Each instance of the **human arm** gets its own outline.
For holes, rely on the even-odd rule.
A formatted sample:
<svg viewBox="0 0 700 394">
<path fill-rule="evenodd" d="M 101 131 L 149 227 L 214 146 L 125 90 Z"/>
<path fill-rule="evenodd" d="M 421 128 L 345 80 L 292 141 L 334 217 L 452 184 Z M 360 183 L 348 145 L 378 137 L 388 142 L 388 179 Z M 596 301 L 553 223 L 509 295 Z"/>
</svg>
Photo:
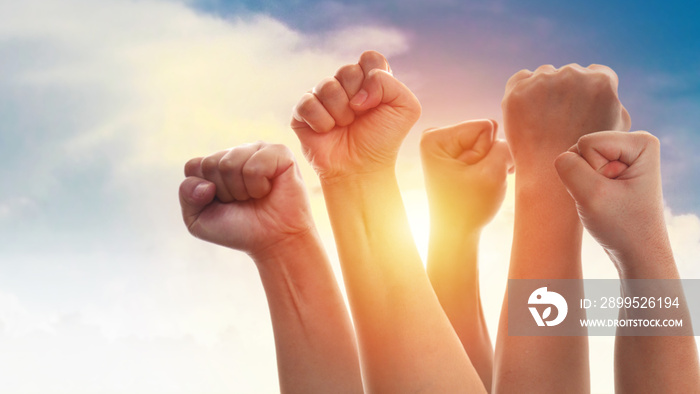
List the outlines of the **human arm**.
<svg viewBox="0 0 700 394">
<path fill-rule="evenodd" d="M 386 58 L 375 52 L 364 52 L 358 64 L 343 66 L 334 77 L 322 81 L 313 92 L 303 96 L 296 108 L 292 126 L 300 140 L 307 158 L 319 174 L 337 246 L 357 334 L 365 388 L 368 392 L 397 393 L 424 391 L 429 392 L 483 392 L 484 388 L 443 311 L 427 277 L 412 239 L 394 171 L 396 156 L 403 139 L 420 114 L 420 106 L 414 95 L 390 73 Z"/>
<path fill-rule="evenodd" d="M 679 296 L 678 316 L 683 320 L 684 335 L 666 336 L 617 336 L 615 343 L 615 380 L 616 392 L 625 393 L 648 392 L 652 393 L 673 392 L 696 392 L 700 390 L 700 370 L 696 345 L 690 322 L 690 316 L 684 296 L 664 220 L 660 168 L 660 142 L 649 133 L 639 131 L 631 133 L 604 131 L 581 137 L 571 149 L 558 157 L 555 164 L 562 181 L 574 199 L 583 225 L 604 248 L 618 271 L 625 297 L 648 296 L 649 289 L 661 296 Z M 645 311 L 648 319 L 650 314 L 666 312 L 653 310 Z M 640 285 L 638 279 L 646 279 Z M 626 313 L 622 308 L 621 317 Z"/>
<path fill-rule="evenodd" d="M 298 168 L 289 150 L 285 146 L 256 143 L 240 146 L 202 158 L 189 160 L 185 169 L 186 180 L 180 186 L 180 199 L 184 221 L 191 233 L 201 239 L 248 253 L 258 269 L 267 298 L 274 332 L 281 393 L 362 393 L 362 386 L 355 340 L 351 323 L 336 281 L 312 219 L 308 201 Z"/>
<path fill-rule="evenodd" d="M 594 65 L 584 68 L 575 64 L 556 69 L 550 65 L 541 66 L 534 72 L 524 70 L 517 73 L 508 81 L 502 104 L 506 136 L 514 159 L 516 172 L 514 234 L 508 279 L 582 279 L 581 256 L 582 229 L 573 201 L 559 180 L 553 163 L 556 157 L 566 150 L 584 134 L 608 129 L 625 130 L 629 128 L 629 116 L 617 97 L 617 75 L 605 66 Z M 588 342 L 584 331 L 578 336 L 508 336 L 508 305 L 506 297 L 502 311 L 494 361 L 494 390 L 505 392 L 522 391 L 543 392 L 589 392 Z M 583 287 L 571 290 L 571 295 L 583 295 Z"/>
<path fill-rule="evenodd" d="M 481 304 L 477 258 L 479 241 L 482 229 L 495 215 L 505 196 L 506 176 L 512 162 L 506 142 L 496 139 L 497 124 L 490 120 L 477 120 L 426 131 L 421 138 L 421 154 L 430 209 L 430 233 L 427 271 L 432 285 L 449 319 L 487 390 L 491 390 L 493 351 Z"/>
</svg>

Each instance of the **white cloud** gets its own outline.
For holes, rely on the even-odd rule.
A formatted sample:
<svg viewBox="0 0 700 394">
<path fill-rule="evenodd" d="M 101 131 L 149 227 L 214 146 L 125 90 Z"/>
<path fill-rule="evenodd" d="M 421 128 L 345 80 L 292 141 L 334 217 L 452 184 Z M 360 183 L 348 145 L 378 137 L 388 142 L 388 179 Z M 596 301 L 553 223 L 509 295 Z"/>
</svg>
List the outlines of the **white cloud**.
<svg viewBox="0 0 700 394">
<path fill-rule="evenodd" d="M 351 58 L 364 50 L 371 49 L 379 51 L 383 54 L 388 57 L 405 52 L 408 48 L 408 43 L 404 34 L 397 29 L 383 27 L 365 26 L 351 26 L 330 34 L 318 37 L 319 46 L 324 52 L 333 53 L 340 53 L 347 57 Z"/>
<path fill-rule="evenodd" d="M 395 54 L 407 49 L 406 41 L 399 30 L 370 27 L 329 32 L 326 36 L 302 34 L 267 16 L 253 16 L 242 19 L 223 19 L 194 11 L 181 2 L 152 1 L 33 0 L 0 3 L 0 42 L 2 99 L 12 101 L 17 110 L 14 119 L 0 119 L 10 132 L 12 147 L 27 148 L 12 165 L 22 170 L 14 187 L 17 197 L 0 198 L 0 223 L 10 232 L 15 221 L 23 221 L 23 229 L 35 225 L 49 236 L 39 242 L 32 230 L 18 236 L 22 256 L 0 254 L 0 268 L 11 275 L 1 282 L 7 292 L 0 296 L 0 317 L 3 326 L 0 387 L 16 392 L 277 392 L 273 338 L 264 293 L 252 262 L 243 255 L 192 239 L 180 221 L 176 193 L 186 159 L 260 138 L 289 144 L 303 163 L 294 134 L 287 128 L 293 105 L 302 94 L 342 64 L 355 61 L 364 47 Z M 313 186 L 315 177 L 304 165 L 305 178 Z M 316 194 L 314 212 L 323 214 Z M 29 246 L 42 243 L 41 254 Z M 71 218 L 95 214 L 107 216 L 92 218 Z M 34 217 L 23 214 L 30 207 Z"/>
<path fill-rule="evenodd" d="M 700 279 L 700 266 L 698 258 L 700 255 L 700 218 L 694 214 L 674 215 L 668 207 L 665 211 L 666 220 L 672 247 L 674 252 L 675 259 L 679 269 L 682 278 L 687 279 Z"/>
</svg>

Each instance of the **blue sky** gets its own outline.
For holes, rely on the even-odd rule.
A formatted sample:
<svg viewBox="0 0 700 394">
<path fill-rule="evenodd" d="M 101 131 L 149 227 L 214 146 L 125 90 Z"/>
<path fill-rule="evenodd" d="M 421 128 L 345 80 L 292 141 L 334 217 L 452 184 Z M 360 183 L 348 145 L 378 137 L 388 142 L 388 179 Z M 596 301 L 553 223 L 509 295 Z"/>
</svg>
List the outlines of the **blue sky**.
<svg viewBox="0 0 700 394">
<path fill-rule="evenodd" d="M 700 42 L 699 11 L 679 2 L 627 5 L 596 2 L 585 3 L 417 1 L 343 2 L 179 0 L 28 0 L 20 2 L 0 1 L 0 225 L 0 385 L 16 392 L 276 392 L 276 376 L 271 327 L 257 272 L 247 256 L 198 241 L 187 234 L 179 216 L 177 189 L 186 159 L 258 139 L 288 144 L 294 150 L 311 193 L 312 208 L 335 270 L 339 270 L 327 216 L 314 173 L 303 160 L 296 138 L 287 126 L 292 106 L 301 94 L 344 63 L 353 62 L 364 49 L 377 49 L 389 55 L 395 74 L 415 92 L 423 104 L 423 116 L 402 147 L 397 168 L 406 203 L 421 244 L 427 212 L 417 149 L 421 129 L 482 117 L 500 118 L 500 103 L 506 78 L 521 68 L 535 68 L 541 64 L 604 63 L 620 74 L 620 96 L 632 115 L 634 129 L 645 129 L 661 137 L 668 224 L 684 277 L 700 277 L 696 256 L 700 255 L 700 180 L 695 169 L 700 165 Z M 505 281 L 512 224 L 512 194 L 482 240 L 481 273 L 489 325 L 495 329 Z M 592 339 L 594 389 L 601 392 L 612 392 L 611 341 L 607 339 Z M 590 238 L 583 250 L 587 277 L 610 278 L 615 269 Z"/>
<path fill-rule="evenodd" d="M 533 69 L 548 62 L 558 66 L 574 62 L 584 65 L 595 63 L 608 65 L 617 71 L 621 79 L 620 96 L 632 115 L 633 129 L 645 129 L 665 140 L 664 161 L 666 198 L 670 206 L 679 212 L 700 212 L 700 179 L 694 171 L 700 164 L 696 151 L 700 144 L 700 110 L 700 34 L 700 5 L 683 1 L 648 2 L 625 2 L 477 1 L 467 2 L 446 0 L 431 2 L 409 1 L 244 1 L 202 0 L 193 2 L 195 7 L 217 15 L 232 17 L 253 13 L 269 14 L 302 31 L 321 32 L 349 25 L 388 25 L 408 33 L 411 49 L 393 59 L 396 68 L 409 67 L 419 72 L 425 84 L 433 84 L 433 89 L 425 94 L 428 100 L 439 101 L 439 96 L 458 97 L 469 86 L 470 70 L 489 68 L 492 91 L 498 92 L 511 74 L 522 68 Z M 438 116 L 458 118 L 466 109 L 449 105 L 446 99 Z"/>
</svg>

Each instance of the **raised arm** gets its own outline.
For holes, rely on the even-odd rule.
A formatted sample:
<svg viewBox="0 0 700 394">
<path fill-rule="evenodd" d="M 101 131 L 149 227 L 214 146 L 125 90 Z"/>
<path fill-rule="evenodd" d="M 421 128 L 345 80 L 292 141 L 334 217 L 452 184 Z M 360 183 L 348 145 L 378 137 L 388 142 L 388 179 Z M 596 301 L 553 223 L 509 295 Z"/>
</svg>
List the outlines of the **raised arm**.
<svg viewBox="0 0 700 394">
<path fill-rule="evenodd" d="M 660 145 L 658 139 L 646 132 L 629 133 L 606 131 L 583 136 L 569 151 L 557 157 L 556 167 L 563 182 L 575 200 L 582 223 L 607 252 L 619 273 L 625 297 L 648 296 L 653 294 L 641 292 L 638 279 L 659 280 L 642 282 L 644 290 L 663 291 L 658 296 L 679 296 L 680 302 L 675 318 L 682 317 L 684 331 L 671 336 L 617 336 L 615 343 L 615 385 L 617 393 L 683 393 L 700 392 L 700 370 L 696 343 L 692 331 L 689 313 L 680 281 L 664 281 L 659 279 L 680 279 L 671 248 L 664 220 L 660 170 Z M 665 314 L 663 310 L 644 311 L 648 314 Z"/>
<path fill-rule="evenodd" d="M 491 390 L 493 351 L 481 304 L 477 258 L 479 241 L 482 229 L 495 215 L 505 196 L 507 172 L 512 163 L 507 144 L 503 140 L 496 140 L 497 124 L 489 120 L 477 120 L 426 131 L 421 138 L 421 154 L 430 209 L 431 226 L 427 270 L 432 284 L 441 304 L 459 337 L 471 361 L 488 391 Z"/>
<path fill-rule="evenodd" d="M 629 116 L 617 97 L 617 75 L 605 66 L 594 65 L 584 68 L 575 64 L 556 69 L 550 65 L 541 66 L 534 72 L 524 70 L 517 73 L 508 81 L 502 104 L 506 136 L 514 159 L 516 172 L 514 234 L 509 274 L 509 279 L 582 279 L 581 256 L 582 227 L 573 200 L 559 180 L 554 165 L 557 156 L 568 149 L 584 134 L 604 130 L 628 130 L 630 125 Z M 495 353 L 494 387 L 497 392 L 525 392 L 546 393 L 551 392 L 586 393 L 590 391 L 588 356 L 588 343 L 585 331 L 579 336 L 512 336 L 508 334 L 508 303 L 506 297 L 502 311 Z M 571 290 L 572 296 L 583 296 L 583 285 Z"/>
<path fill-rule="evenodd" d="M 327 257 L 314 225 L 302 179 L 291 152 L 285 146 L 256 143 L 236 147 L 207 157 L 191 159 L 185 167 L 186 180 L 180 185 L 180 199 L 184 221 L 191 233 L 201 239 L 248 253 L 256 264 L 266 293 L 274 332 L 281 393 L 362 393 L 362 387 L 355 338 L 348 314 Z"/>
<path fill-rule="evenodd" d="M 296 108 L 292 125 L 300 140 L 306 156 L 319 175 L 333 228 L 357 334 L 366 392 L 379 393 L 444 392 L 448 393 L 483 392 L 484 388 L 441 307 L 428 279 L 411 236 L 394 171 L 395 161 L 401 142 L 420 114 L 420 105 L 414 95 L 392 75 L 386 59 L 376 52 L 364 52 L 358 64 L 343 66 L 335 76 L 322 81 L 312 92 L 303 96 Z"/>
</svg>

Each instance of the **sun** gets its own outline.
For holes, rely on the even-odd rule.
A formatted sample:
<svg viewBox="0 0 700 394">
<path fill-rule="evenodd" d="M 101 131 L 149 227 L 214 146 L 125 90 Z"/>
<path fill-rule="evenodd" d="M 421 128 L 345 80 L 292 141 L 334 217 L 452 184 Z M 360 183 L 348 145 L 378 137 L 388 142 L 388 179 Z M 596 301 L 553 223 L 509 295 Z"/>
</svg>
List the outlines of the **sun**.
<svg viewBox="0 0 700 394">
<path fill-rule="evenodd" d="M 428 251 L 428 246 L 430 227 L 430 218 L 427 197 L 424 189 L 409 189 L 401 193 L 408 218 L 409 224 L 415 243 L 424 266 L 426 266 Z"/>
</svg>

